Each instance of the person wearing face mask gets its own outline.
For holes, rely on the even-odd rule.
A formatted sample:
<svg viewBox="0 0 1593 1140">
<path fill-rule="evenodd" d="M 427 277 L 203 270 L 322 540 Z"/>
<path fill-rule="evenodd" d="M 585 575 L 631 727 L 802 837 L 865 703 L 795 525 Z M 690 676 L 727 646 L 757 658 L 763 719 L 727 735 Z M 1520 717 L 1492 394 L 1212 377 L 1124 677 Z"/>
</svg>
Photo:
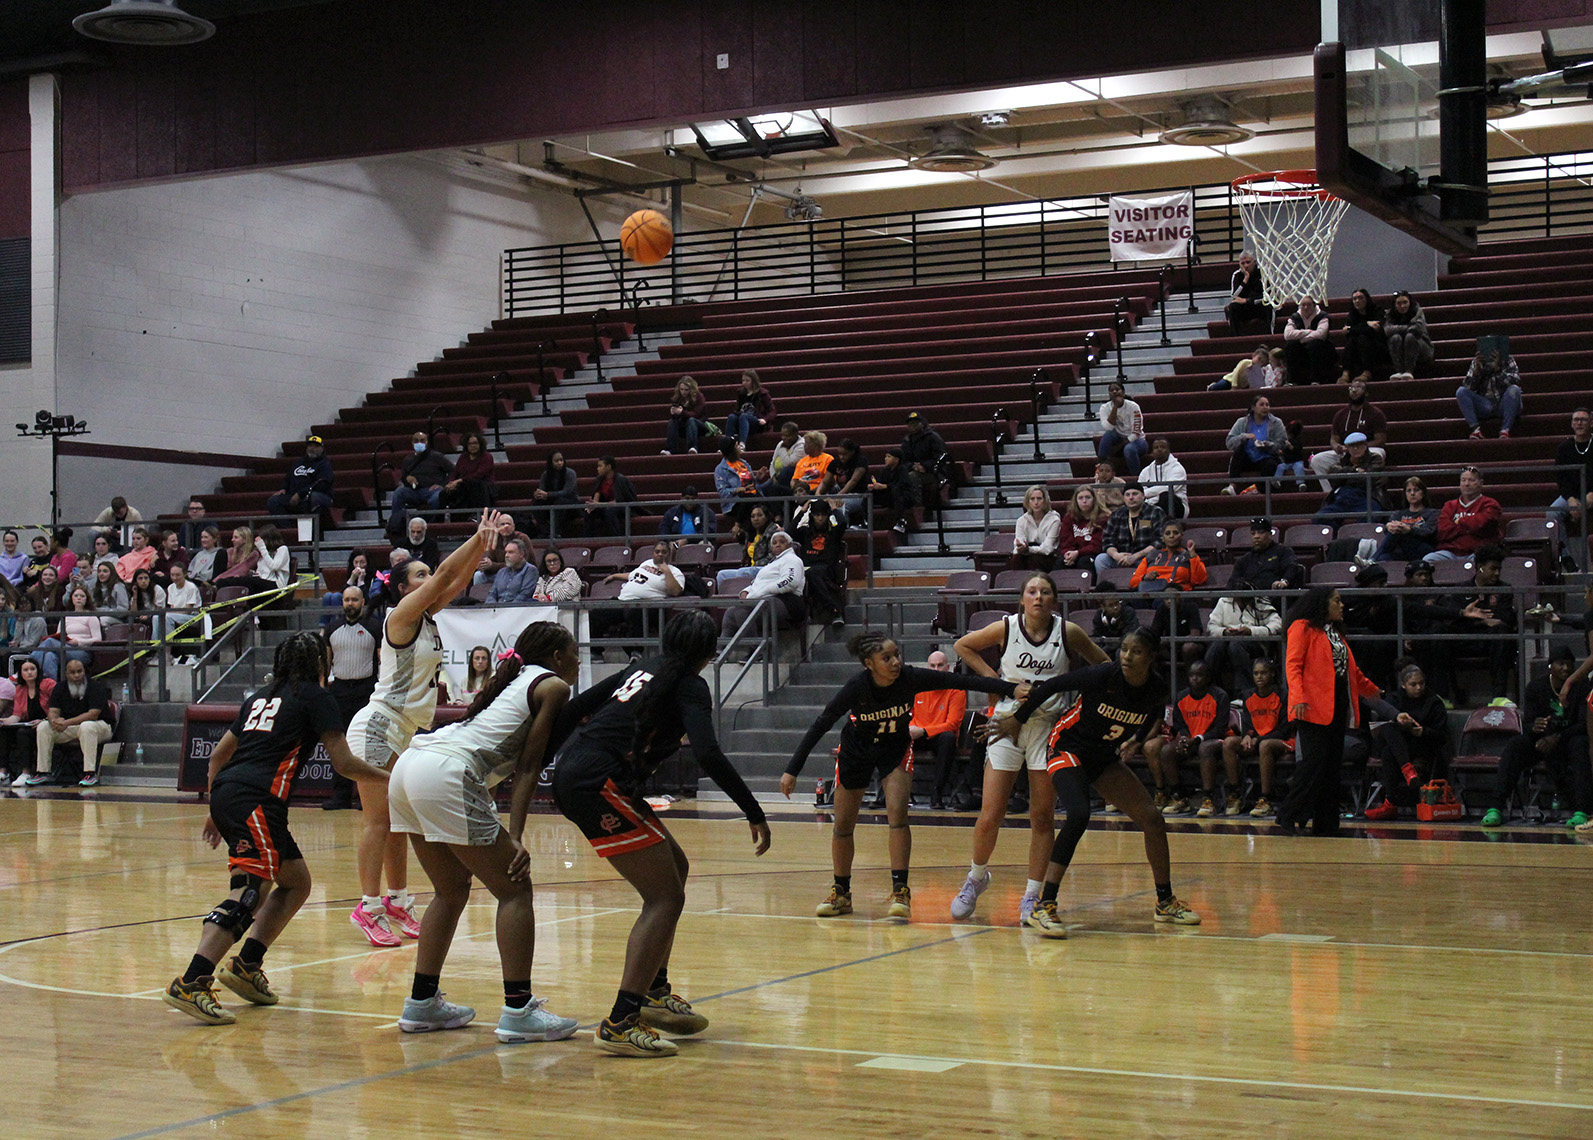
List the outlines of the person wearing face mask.
<svg viewBox="0 0 1593 1140">
<path fill-rule="evenodd" d="M 431 448 L 429 436 L 423 431 L 416 431 L 412 437 L 412 454 L 405 457 L 400 467 L 399 486 L 394 490 L 387 528 L 392 546 L 405 546 L 408 511 L 415 508 L 436 509 L 445 485 L 453 478 L 454 467 L 443 455 Z"/>
<path fill-rule="evenodd" d="M 1307 296 L 1301 298 L 1297 312 L 1289 317 L 1284 330 L 1284 359 L 1288 383 L 1297 385 L 1334 383 L 1339 377 L 1338 354 L 1329 338 L 1330 321 L 1327 313 L 1319 308 L 1314 298 Z"/>
<path fill-rule="evenodd" d="M 340 729 L 345 732 L 353 718 L 370 700 L 376 684 L 381 634 L 378 618 L 369 606 L 363 589 L 358 586 L 347 586 L 342 593 L 341 612 L 327 625 L 326 636 L 331 658 L 330 680 L 326 688 L 337 704 Z M 322 805 L 324 810 L 342 810 L 353 808 L 354 782 L 333 771 L 332 794 Z"/>
</svg>

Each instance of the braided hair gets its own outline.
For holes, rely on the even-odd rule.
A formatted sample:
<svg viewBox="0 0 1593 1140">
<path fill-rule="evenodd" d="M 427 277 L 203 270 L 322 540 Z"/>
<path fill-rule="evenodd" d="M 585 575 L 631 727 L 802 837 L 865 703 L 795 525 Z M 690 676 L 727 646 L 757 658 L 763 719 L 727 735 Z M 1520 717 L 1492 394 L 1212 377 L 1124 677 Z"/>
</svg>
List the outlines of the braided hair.
<svg viewBox="0 0 1593 1140">
<path fill-rule="evenodd" d="M 320 684 L 325 664 L 328 647 L 319 631 L 304 631 L 293 635 L 278 645 L 273 660 L 273 679 L 270 691 L 274 694 L 286 685 L 298 683 Z"/>
<path fill-rule="evenodd" d="M 512 652 L 499 661 L 490 681 L 475 697 L 461 721 L 469 721 L 487 708 L 514 680 L 528 663 L 546 667 L 556 653 L 574 644 L 574 637 L 559 622 L 531 622 L 522 631 L 517 639 Z"/>
<path fill-rule="evenodd" d="M 659 710 L 675 705 L 680 684 L 697 674 L 704 662 L 712 658 L 717 647 L 718 633 L 713 617 L 701 610 L 688 610 L 678 614 L 664 626 L 661 637 L 662 660 L 649 683 L 643 686 L 637 700 L 636 718 L 631 753 L 636 762 L 642 762 L 650 747 Z"/>
<path fill-rule="evenodd" d="M 889 635 L 879 630 L 864 630 L 848 639 L 846 645 L 848 654 L 856 658 L 866 665 L 867 659 L 881 651 L 886 643 L 895 640 Z"/>
</svg>

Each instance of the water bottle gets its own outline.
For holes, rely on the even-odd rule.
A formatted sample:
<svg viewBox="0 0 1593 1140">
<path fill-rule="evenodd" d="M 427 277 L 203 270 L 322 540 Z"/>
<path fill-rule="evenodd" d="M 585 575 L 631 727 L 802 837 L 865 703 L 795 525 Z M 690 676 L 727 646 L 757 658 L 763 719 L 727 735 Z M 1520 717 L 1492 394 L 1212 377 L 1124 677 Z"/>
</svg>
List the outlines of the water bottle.
<svg viewBox="0 0 1593 1140">
<path fill-rule="evenodd" d="M 136 745 L 134 753 L 134 763 L 141 766 L 144 762 L 144 747 L 141 742 Z"/>
<path fill-rule="evenodd" d="M 128 683 L 124 682 L 121 688 L 120 697 L 120 702 L 125 705 L 130 701 L 130 691 Z"/>
</svg>

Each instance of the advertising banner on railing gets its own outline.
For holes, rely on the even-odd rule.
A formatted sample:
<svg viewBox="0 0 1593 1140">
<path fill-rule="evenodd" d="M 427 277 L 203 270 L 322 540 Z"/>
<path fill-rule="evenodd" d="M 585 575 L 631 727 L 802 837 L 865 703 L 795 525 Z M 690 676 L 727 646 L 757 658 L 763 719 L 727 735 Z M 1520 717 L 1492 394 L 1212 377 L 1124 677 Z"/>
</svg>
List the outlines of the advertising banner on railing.
<svg viewBox="0 0 1593 1140">
<path fill-rule="evenodd" d="M 1193 239 L 1194 211 L 1194 191 L 1187 190 L 1163 196 L 1147 198 L 1112 196 L 1109 203 L 1109 231 L 1110 257 L 1113 262 L 1186 257 Z"/>
<path fill-rule="evenodd" d="M 491 652 L 495 668 L 498 653 L 513 647 L 520 633 L 533 621 L 556 621 L 569 629 L 583 647 L 588 644 L 586 611 L 565 610 L 551 606 L 489 606 L 449 607 L 437 615 L 436 619 L 444 646 L 443 666 L 451 692 L 463 692 L 470 651 L 475 646 L 486 646 Z M 591 684 L 590 655 L 583 648 L 579 685 L 583 688 Z"/>
</svg>

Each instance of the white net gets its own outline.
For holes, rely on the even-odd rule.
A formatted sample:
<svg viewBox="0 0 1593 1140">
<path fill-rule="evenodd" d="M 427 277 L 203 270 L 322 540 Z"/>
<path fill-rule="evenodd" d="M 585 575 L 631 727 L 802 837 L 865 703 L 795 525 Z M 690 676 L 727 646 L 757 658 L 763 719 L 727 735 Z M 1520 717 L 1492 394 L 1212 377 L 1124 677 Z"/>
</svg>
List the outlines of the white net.
<svg viewBox="0 0 1593 1140">
<path fill-rule="evenodd" d="M 1307 171 L 1295 171 L 1236 180 L 1232 186 L 1241 211 L 1248 242 L 1254 249 L 1263 277 L 1265 301 L 1273 306 L 1297 302 L 1306 294 L 1324 303 L 1329 259 L 1339 224 L 1348 204 L 1321 189 Z"/>
</svg>

